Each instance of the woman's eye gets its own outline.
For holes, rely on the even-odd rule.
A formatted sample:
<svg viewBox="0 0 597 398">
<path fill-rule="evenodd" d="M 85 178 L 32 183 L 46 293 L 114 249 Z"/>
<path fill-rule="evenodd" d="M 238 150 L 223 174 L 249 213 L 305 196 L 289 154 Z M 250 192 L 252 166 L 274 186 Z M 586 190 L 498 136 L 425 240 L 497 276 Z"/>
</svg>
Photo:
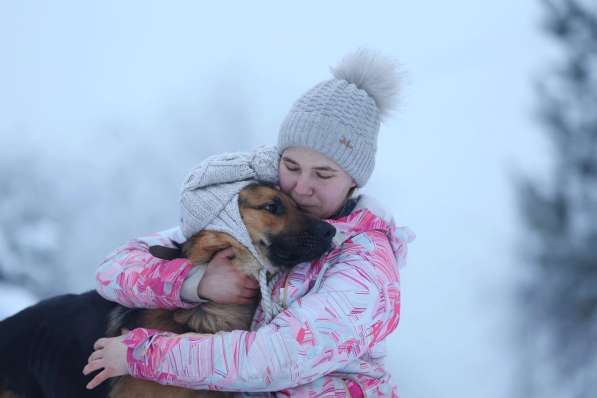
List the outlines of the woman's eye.
<svg viewBox="0 0 597 398">
<path fill-rule="evenodd" d="M 299 168 L 290 164 L 289 164 L 285 162 L 284 163 L 284 167 L 286 167 L 286 170 L 291 171 L 298 171 Z"/>
<path fill-rule="evenodd" d="M 329 179 L 333 177 L 333 175 L 325 175 L 317 174 L 318 177 L 322 179 Z"/>
</svg>

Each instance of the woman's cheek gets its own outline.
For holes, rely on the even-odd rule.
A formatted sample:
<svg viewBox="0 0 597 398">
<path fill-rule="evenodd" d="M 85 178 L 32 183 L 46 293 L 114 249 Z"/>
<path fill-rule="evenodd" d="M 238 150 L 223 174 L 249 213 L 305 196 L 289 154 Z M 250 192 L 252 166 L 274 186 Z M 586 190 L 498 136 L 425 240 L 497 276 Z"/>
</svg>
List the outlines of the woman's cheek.
<svg viewBox="0 0 597 398">
<path fill-rule="evenodd" d="M 279 170 L 279 182 L 280 188 L 284 193 L 289 194 L 291 193 L 293 185 L 292 180 L 292 176 L 285 170 L 281 167 Z"/>
</svg>

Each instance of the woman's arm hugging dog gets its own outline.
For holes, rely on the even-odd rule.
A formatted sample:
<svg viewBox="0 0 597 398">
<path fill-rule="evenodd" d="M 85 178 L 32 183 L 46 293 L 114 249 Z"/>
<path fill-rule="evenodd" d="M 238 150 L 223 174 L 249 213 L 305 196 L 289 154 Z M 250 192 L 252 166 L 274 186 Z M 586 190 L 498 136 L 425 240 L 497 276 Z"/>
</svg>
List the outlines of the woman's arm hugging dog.
<svg viewBox="0 0 597 398">
<path fill-rule="evenodd" d="M 291 198 L 269 183 L 253 183 L 242 189 L 239 195 L 239 210 L 252 242 L 265 262 L 258 261 L 247 248 L 230 235 L 219 231 L 204 230 L 194 235 L 184 243 L 173 248 L 161 246 L 151 246 L 150 251 L 154 256 L 166 259 L 187 258 L 195 266 L 208 263 L 218 251 L 232 246 L 235 256 L 231 261 L 238 270 L 257 279 L 261 270 L 265 265 L 271 273 L 280 272 L 298 263 L 317 259 L 330 248 L 335 231 L 331 225 L 301 212 Z M 130 309 L 120 306 L 111 313 L 108 330 L 108 336 L 118 336 L 122 329 L 132 329 L 138 327 L 150 328 L 180 333 L 190 332 L 205 333 L 234 330 L 248 330 L 257 304 L 223 304 L 208 302 L 191 309 L 168 310 L 156 309 Z M 110 396 L 114 398 L 131 396 L 158 397 L 207 397 L 226 396 L 226 393 L 205 391 L 191 391 L 125 376 L 115 380 Z"/>
</svg>

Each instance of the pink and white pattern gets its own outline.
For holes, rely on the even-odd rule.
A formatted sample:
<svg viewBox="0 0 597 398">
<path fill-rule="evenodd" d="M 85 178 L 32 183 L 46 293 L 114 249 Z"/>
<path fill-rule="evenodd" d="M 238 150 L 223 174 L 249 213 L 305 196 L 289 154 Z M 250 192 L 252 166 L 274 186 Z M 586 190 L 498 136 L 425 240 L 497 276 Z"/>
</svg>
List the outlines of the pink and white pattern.
<svg viewBox="0 0 597 398">
<path fill-rule="evenodd" d="M 222 332 L 212 335 L 190 333 L 181 335 L 149 329 L 134 329 L 127 336 L 129 371 L 133 376 L 188 388 L 233 391 L 240 397 L 356 397 L 398 397 L 396 387 L 384 366 L 384 339 L 397 328 L 400 312 L 399 265 L 406 261 L 407 245 L 415 236 L 406 228 L 397 228 L 365 209 L 358 209 L 346 217 L 328 221 L 350 238 L 341 247 L 333 249 L 317 261 L 296 265 L 275 287 L 273 299 L 287 307 L 270 324 L 264 325 L 261 307 L 257 310 L 251 331 Z M 147 308 L 189 306 L 180 300 L 180 288 L 190 265 L 182 260 L 167 261 L 155 259 L 146 251 L 149 240 L 177 240 L 172 230 L 165 234 L 135 241 L 104 261 L 98 272 L 98 291 L 105 297 L 123 304 Z M 313 286 L 323 268 L 325 272 L 318 288 Z"/>
</svg>

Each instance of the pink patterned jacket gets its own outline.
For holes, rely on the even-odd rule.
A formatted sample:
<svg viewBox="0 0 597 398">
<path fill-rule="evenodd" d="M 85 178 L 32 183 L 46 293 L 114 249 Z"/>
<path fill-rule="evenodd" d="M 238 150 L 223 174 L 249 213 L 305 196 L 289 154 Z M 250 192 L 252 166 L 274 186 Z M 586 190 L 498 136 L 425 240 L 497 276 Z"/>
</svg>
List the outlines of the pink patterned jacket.
<svg viewBox="0 0 597 398">
<path fill-rule="evenodd" d="M 407 245 L 414 237 L 408 228 L 399 228 L 361 207 L 345 217 L 328 221 L 350 238 L 340 247 L 334 248 L 317 261 L 299 264 L 279 280 L 272 297 L 286 308 L 268 324 L 264 324 L 262 310 L 258 307 L 251 331 L 235 331 L 206 335 L 190 333 L 181 335 L 149 329 L 135 329 L 127 335 L 129 373 L 136 377 L 193 389 L 207 389 L 239 392 L 236 397 L 398 397 L 396 388 L 384 366 L 385 348 L 384 339 L 396 329 L 400 316 L 399 266 L 406 261 Z M 97 273 L 97 290 L 105 298 L 131 307 L 160 308 L 189 307 L 193 305 L 181 300 L 181 287 L 191 267 L 186 259 L 163 260 L 152 257 L 147 249 L 150 244 L 168 244 L 181 238 L 179 231 L 171 231 L 136 240 L 117 250 L 102 263 Z"/>
</svg>

